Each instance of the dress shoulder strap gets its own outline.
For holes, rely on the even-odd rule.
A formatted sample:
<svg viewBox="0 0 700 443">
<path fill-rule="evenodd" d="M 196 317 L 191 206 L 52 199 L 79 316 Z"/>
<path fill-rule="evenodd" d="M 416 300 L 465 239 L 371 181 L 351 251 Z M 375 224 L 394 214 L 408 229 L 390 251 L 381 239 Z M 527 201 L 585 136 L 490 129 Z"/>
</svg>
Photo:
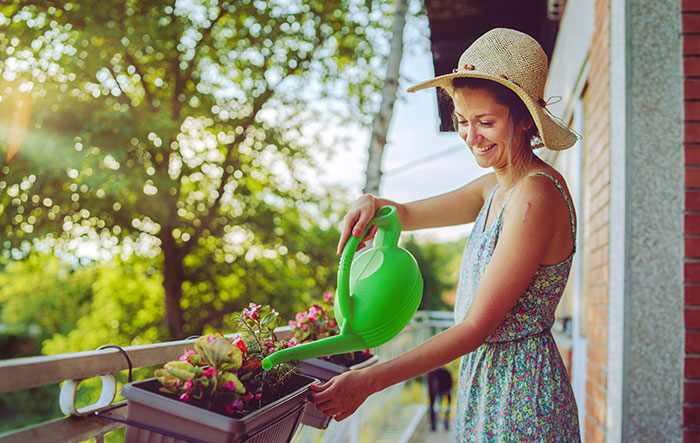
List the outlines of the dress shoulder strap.
<svg viewBox="0 0 700 443">
<path fill-rule="evenodd" d="M 507 197 L 502 210 L 505 208 L 509 201 L 516 186 L 521 182 L 525 180 L 530 177 L 537 175 L 541 175 L 547 177 L 552 180 L 554 184 L 563 196 L 567 204 L 569 211 L 572 234 L 574 241 L 574 249 L 575 251 L 576 239 L 576 224 L 575 222 L 573 205 L 563 187 L 557 179 L 551 175 L 545 172 L 538 171 L 528 175 L 522 178 L 509 192 Z"/>
</svg>

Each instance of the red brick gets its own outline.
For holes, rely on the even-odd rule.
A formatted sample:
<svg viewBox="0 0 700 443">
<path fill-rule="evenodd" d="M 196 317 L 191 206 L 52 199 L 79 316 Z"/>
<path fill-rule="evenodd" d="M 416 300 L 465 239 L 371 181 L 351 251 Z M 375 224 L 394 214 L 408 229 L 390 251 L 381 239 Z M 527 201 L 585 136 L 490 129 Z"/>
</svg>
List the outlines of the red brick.
<svg viewBox="0 0 700 443">
<path fill-rule="evenodd" d="M 696 234 L 700 233 L 700 215 L 696 214 L 685 214 L 684 219 L 684 234 Z"/>
<path fill-rule="evenodd" d="M 602 366 L 606 366 L 606 351 L 605 347 L 597 345 L 593 345 L 589 344 L 587 348 L 587 355 L 590 360 Z M 699 345 L 700 348 L 700 342 Z"/>
<path fill-rule="evenodd" d="M 595 420 L 589 415 L 586 416 L 585 433 L 585 441 L 588 443 L 605 443 L 605 435 L 602 429 L 603 423 L 599 423 Z"/>
<path fill-rule="evenodd" d="M 696 237 L 686 237 L 684 240 L 684 256 L 690 258 L 700 258 L 700 238 Z M 697 197 L 700 199 L 700 196 Z"/>
<path fill-rule="evenodd" d="M 700 35 L 685 35 L 683 38 L 683 55 L 700 55 Z"/>
<path fill-rule="evenodd" d="M 587 379 L 588 379 L 601 386 L 605 386 L 606 382 L 606 378 L 605 367 L 599 365 L 595 363 L 588 361 L 587 364 Z M 698 370 L 700 371 L 700 364 L 699 362 Z"/>
<path fill-rule="evenodd" d="M 700 11 L 700 2 L 697 0 L 682 0 L 681 4 L 681 8 L 683 12 L 694 11 Z"/>
<path fill-rule="evenodd" d="M 685 165 L 700 165 L 700 146 L 694 145 L 685 145 L 684 152 L 685 150 Z"/>
<path fill-rule="evenodd" d="M 696 378 L 700 379 L 700 357 L 686 356 L 684 364 L 684 378 Z"/>
<path fill-rule="evenodd" d="M 700 263 L 696 262 L 686 262 L 684 265 L 684 282 L 693 282 L 695 283 L 700 282 Z"/>
<path fill-rule="evenodd" d="M 684 289 L 684 303 L 687 305 L 700 305 L 700 285 L 685 284 Z"/>
<path fill-rule="evenodd" d="M 700 353 L 700 332 L 686 331 L 685 336 L 685 349 L 686 353 L 690 353 L 695 354 Z"/>
<path fill-rule="evenodd" d="M 694 308 L 684 308 L 684 313 L 685 329 L 700 329 L 700 309 Z"/>
<path fill-rule="evenodd" d="M 683 405 L 683 426 L 700 426 L 700 406 Z"/>
<path fill-rule="evenodd" d="M 700 210 L 700 192 L 696 191 L 685 191 L 685 209 L 691 211 L 696 211 Z"/>
<path fill-rule="evenodd" d="M 700 121 L 700 101 L 685 101 L 684 106 L 684 118 L 687 122 L 689 120 L 692 121 Z"/>
<path fill-rule="evenodd" d="M 700 403 L 700 381 L 684 381 L 684 392 L 683 399 L 685 403 Z"/>
<path fill-rule="evenodd" d="M 700 80 L 685 80 L 684 85 L 684 99 L 700 99 Z"/>
<path fill-rule="evenodd" d="M 692 167 L 685 167 L 685 186 L 689 188 L 700 188 L 700 168 Z"/>
<path fill-rule="evenodd" d="M 700 123 L 696 122 L 686 122 L 684 126 L 684 141 L 694 143 L 700 142 Z"/>
<path fill-rule="evenodd" d="M 682 33 L 695 33 L 700 32 L 700 14 L 689 14 L 685 13 L 687 14 L 682 14 Z"/>
<path fill-rule="evenodd" d="M 587 337 L 590 343 L 604 346 L 607 345 L 607 324 L 599 325 L 601 324 L 589 324 L 587 331 Z"/>
<path fill-rule="evenodd" d="M 683 442 L 686 443 L 696 443 L 700 441 L 700 429 L 684 429 L 683 432 Z"/>
<path fill-rule="evenodd" d="M 684 57 L 683 60 L 684 72 L 684 76 L 689 77 L 696 77 L 700 76 L 700 58 L 696 57 Z"/>
</svg>

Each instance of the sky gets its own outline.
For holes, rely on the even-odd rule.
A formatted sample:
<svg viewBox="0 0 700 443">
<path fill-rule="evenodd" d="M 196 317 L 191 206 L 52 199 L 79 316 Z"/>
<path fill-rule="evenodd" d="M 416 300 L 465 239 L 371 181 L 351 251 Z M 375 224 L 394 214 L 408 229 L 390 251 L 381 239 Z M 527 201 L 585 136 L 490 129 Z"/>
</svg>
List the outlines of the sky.
<svg viewBox="0 0 700 443">
<path fill-rule="evenodd" d="M 430 52 L 426 44 L 424 48 L 413 49 L 402 57 L 399 99 L 396 103 L 390 127 L 382 164 L 383 175 L 379 196 L 403 203 L 424 198 L 452 190 L 490 171 L 479 167 L 463 141 L 454 132 L 440 133 L 436 93 L 434 88 L 406 94 L 406 88 L 435 76 Z M 350 144 L 337 150 L 328 163 L 324 164 L 325 173 L 319 178 L 322 183 L 340 185 L 351 190 L 351 196 L 360 197 L 364 179 L 370 134 L 369 130 L 357 135 Z M 419 238 L 438 242 L 462 239 L 469 231 L 469 226 L 430 229 L 416 233 Z"/>
</svg>

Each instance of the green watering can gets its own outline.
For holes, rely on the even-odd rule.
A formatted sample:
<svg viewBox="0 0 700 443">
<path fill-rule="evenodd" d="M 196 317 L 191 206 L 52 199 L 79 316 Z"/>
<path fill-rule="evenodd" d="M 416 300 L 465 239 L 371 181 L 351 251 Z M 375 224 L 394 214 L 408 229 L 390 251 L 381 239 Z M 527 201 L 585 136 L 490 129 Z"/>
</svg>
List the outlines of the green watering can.
<svg viewBox="0 0 700 443">
<path fill-rule="evenodd" d="M 407 251 L 398 246 L 401 227 L 396 208 L 392 206 L 383 206 L 368 224 L 360 237 L 350 236 L 342 252 L 338 274 L 338 284 L 334 308 L 336 319 L 341 329 L 340 334 L 313 342 L 277 351 L 263 360 L 262 365 L 266 371 L 281 363 L 357 351 L 375 347 L 387 342 L 399 333 L 413 317 L 421 300 L 423 288 L 422 276 L 414 257 Z M 373 225 L 379 226 L 372 248 L 353 260 L 359 242 Z"/>
</svg>

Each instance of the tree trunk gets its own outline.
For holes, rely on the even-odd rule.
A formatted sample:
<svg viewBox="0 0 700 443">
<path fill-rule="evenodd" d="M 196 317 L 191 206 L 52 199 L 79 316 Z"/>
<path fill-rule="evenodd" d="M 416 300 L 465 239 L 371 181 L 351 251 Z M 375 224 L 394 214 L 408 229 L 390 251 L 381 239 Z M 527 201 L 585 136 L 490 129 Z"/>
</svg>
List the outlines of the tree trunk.
<svg viewBox="0 0 700 443">
<path fill-rule="evenodd" d="M 164 259 L 163 280 L 163 284 L 165 292 L 165 312 L 166 322 L 170 335 L 171 340 L 183 339 L 183 320 L 182 311 L 180 303 L 182 295 L 182 285 L 184 278 L 182 263 L 182 257 L 175 241 L 172 235 L 172 230 L 164 228 L 160 237 L 162 242 L 162 250 Z"/>
<path fill-rule="evenodd" d="M 391 120 L 399 82 L 399 72 L 403 51 L 403 36 L 408 6 L 407 0 L 396 0 L 396 6 L 392 31 L 391 47 L 387 62 L 387 67 L 380 108 L 373 122 L 372 133 L 370 141 L 368 160 L 366 174 L 366 181 L 363 192 L 367 193 L 378 194 L 381 180 L 381 162 L 386 142 L 388 130 Z"/>
</svg>

